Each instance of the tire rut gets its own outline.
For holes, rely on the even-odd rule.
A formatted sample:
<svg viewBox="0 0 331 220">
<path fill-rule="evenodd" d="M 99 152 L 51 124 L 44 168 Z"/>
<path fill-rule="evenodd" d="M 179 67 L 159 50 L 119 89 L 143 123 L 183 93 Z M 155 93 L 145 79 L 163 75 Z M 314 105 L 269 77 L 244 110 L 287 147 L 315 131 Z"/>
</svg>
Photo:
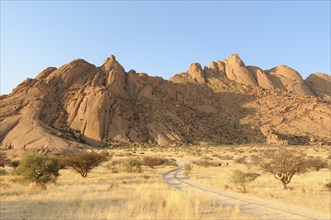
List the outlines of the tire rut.
<svg viewBox="0 0 331 220">
<path fill-rule="evenodd" d="M 259 218 L 266 219 L 286 219 L 290 220 L 297 219 L 314 219 L 318 220 L 323 219 L 331 219 L 331 216 L 324 215 L 313 210 L 308 210 L 304 208 L 292 205 L 284 204 L 279 202 L 261 199 L 245 195 L 237 194 L 235 193 L 218 191 L 189 181 L 187 177 L 183 175 L 184 170 L 181 166 L 180 168 L 174 169 L 164 173 L 163 178 L 165 182 L 176 189 L 184 192 L 195 191 L 202 194 L 210 199 L 215 201 L 216 203 L 225 207 L 229 207 L 234 208 L 238 207 L 242 213 L 245 213 Z"/>
</svg>

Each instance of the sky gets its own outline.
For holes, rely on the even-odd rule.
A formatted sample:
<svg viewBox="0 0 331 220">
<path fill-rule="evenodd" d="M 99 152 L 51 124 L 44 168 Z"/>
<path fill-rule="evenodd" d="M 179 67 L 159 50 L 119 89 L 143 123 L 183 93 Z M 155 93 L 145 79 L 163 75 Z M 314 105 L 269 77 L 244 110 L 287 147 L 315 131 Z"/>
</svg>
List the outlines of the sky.
<svg viewBox="0 0 331 220">
<path fill-rule="evenodd" d="M 106 58 L 113 54 L 126 70 L 134 69 L 138 72 L 144 72 L 154 76 L 161 76 L 166 79 L 177 73 L 186 71 L 191 63 L 198 62 L 204 66 L 209 66 L 210 61 L 226 59 L 230 54 L 237 53 L 247 65 L 255 65 L 267 70 L 283 63 L 295 69 L 305 78 L 314 71 L 330 74 L 330 0 L 322 1 L 161 1 L 1 1 L 1 94 L 7 94 L 21 82 L 27 78 L 33 78 L 44 69 L 50 66 L 59 67 L 77 58 L 81 58 L 100 67 Z"/>
</svg>

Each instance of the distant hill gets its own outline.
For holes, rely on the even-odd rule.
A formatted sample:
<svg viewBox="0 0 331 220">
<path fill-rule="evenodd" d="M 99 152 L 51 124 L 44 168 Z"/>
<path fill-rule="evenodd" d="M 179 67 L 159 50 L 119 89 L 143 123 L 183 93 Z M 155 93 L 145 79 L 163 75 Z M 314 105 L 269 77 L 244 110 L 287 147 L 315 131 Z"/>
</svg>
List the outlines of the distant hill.
<svg viewBox="0 0 331 220">
<path fill-rule="evenodd" d="M 263 70 L 258 67 L 245 65 L 238 55 L 233 54 L 227 60 L 211 62 L 209 67 L 202 68 L 198 63 L 191 64 L 187 72 L 180 73 L 167 80 L 157 77 L 151 77 L 144 73 L 137 73 L 133 70 L 126 72 L 114 56 L 110 56 L 99 68 L 79 58 L 59 68 L 49 67 L 42 72 L 34 79 L 27 79 L 20 84 L 8 95 L 0 96 L 0 148 L 18 151 L 35 149 L 44 152 L 67 152 L 77 148 L 84 148 L 90 146 L 110 145 L 121 142 L 128 143 L 138 143 L 151 142 L 162 146 L 184 144 L 198 144 L 202 142 L 213 144 L 238 144 L 255 143 L 278 144 L 331 144 L 331 78 L 328 74 L 316 73 L 303 80 L 298 72 L 282 64 L 269 70 Z"/>
</svg>

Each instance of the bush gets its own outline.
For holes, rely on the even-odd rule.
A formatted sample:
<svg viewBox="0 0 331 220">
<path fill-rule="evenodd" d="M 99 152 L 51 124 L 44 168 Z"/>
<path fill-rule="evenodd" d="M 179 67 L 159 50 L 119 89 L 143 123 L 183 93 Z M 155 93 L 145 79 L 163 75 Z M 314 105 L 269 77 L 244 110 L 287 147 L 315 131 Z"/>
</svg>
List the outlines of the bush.
<svg viewBox="0 0 331 220">
<path fill-rule="evenodd" d="M 223 156 L 219 156 L 218 158 L 222 160 L 233 160 L 233 156 L 227 155 Z"/>
<path fill-rule="evenodd" d="M 24 155 L 18 166 L 16 170 L 16 173 L 21 176 L 26 180 L 30 182 L 36 183 L 36 184 L 41 186 L 45 186 L 45 184 L 55 182 L 57 177 L 59 174 L 58 172 L 60 168 L 60 164 L 58 160 L 54 156 L 46 155 L 41 155 L 34 153 L 36 154 L 30 154 Z"/>
<path fill-rule="evenodd" d="M 311 168 L 316 169 L 314 170 L 318 171 L 323 168 L 327 168 L 328 166 L 328 162 L 327 164 L 326 160 L 324 160 L 319 157 L 314 157 L 316 158 L 310 158 L 308 161 L 307 159 L 307 163 L 309 163 Z"/>
<path fill-rule="evenodd" d="M 4 166 L 10 164 L 10 162 L 11 160 L 7 158 L 5 152 L 0 152 L 0 167 L 6 167 Z"/>
<path fill-rule="evenodd" d="M 19 160 L 11 160 L 8 165 L 13 168 L 17 168 L 19 164 Z"/>
<path fill-rule="evenodd" d="M 192 170 L 192 165 L 190 164 L 185 164 L 184 167 L 184 173 L 182 173 L 186 176 L 188 176 Z"/>
<path fill-rule="evenodd" d="M 63 165 L 71 167 L 75 170 L 84 178 L 87 176 L 88 172 L 102 163 L 108 160 L 109 156 L 107 153 L 86 152 L 78 152 L 80 153 L 75 153 L 67 156 L 62 159 L 62 161 Z"/>
<path fill-rule="evenodd" d="M 246 164 L 247 163 L 246 158 L 247 157 L 238 157 L 240 158 L 236 158 L 234 161 L 234 163 L 241 164 Z"/>
<path fill-rule="evenodd" d="M 5 166 L 6 162 L 6 157 L 4 153 L 2 152 L 0 152 L 0 166 L 3 167 Z"/>
<path fill-rule="evenodd" d="M 249 172 L 248 173 L 238 170 L 234 170 L 232 173 L 231 177 L 231 181 L 236 184 L 240 184 L 242 185 L 246 183 L 254 181 L 260 174 Z"/>
<path fill-rule="evenodd" d="M 325 188 L 331 191 L 331 182 L 329 182 L 325 184 L 324 183 L 323 188 Z"/>
<path fill-rule="evenodd" d="M 217 163 L 209 161 L 204 159 L 201 159 L 199 160 L 191 162 L 196 165 L 205 167 L 214 166 L 220 166 L 220 163 Z"/>
<path fill-rule="evenodd" d="M 191 164 L 185 164 L 184 166 L 184 170 L 187 171 L 191 171 L 192 169 L 192 168 Z"/>
<path fill-rule="evenodd" d="M 140 159 L 136 158 L 130 158 L 125 161 L 124 161 L 123 165 L 126 171 L 129 172 L 141 173 L 143 171 L 142 166 L 142 161 L 141 163 Z"/>
<path fill-rule="evenodd" d="M 155 168 L 153 167 L 163 165 L 167 164 L 170 164 L 170 161 L 168 159 L 156 157 L 152 157 L 148 156 L 149 157 L 144 157 L 142 161 L 141 162 L 142 165 L 150 167 L 151 168 Z"/>
<path fill-rule="evenodd" d="M 1 168 L 0 169 L 0 175 L 6 175 L 7 173 L 7 171 L 5 169 Z"/>
</svg>

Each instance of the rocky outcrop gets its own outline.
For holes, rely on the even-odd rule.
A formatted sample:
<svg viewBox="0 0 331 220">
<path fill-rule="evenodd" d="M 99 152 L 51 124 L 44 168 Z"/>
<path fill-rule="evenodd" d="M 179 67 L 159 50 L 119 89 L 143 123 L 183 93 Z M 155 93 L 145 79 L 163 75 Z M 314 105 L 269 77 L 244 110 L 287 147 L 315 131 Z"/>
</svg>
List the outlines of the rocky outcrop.
<svg viewBox="0 0 331 220">
<path fill-rule="evenodd" d="M 215 61 L 211 62 L 209 67 L 205 67 L 202 69 L 200 65 L 196 63 L 192 64 L 188 72 L 175 75 L 174 77 L 170 78 L 170 81 L 185 83 L 195 81 L 203 84 L 209 82 L 215 78 L 223 78 L 223 84 L 224 82 L 224 78 L 243 85 L 254 87 L 259 87 L 270 90 L 274 90 L 277 89 L 289 93 L 306 96 L 314 96 L 325 97 L 325 91 L 327 88 L 322 89 L 324 92 L 315 92 L 314 88 L 317 88 L 313 84 L 314 78 L 322 78 L 318 81 L 323 84 L 322 81 L 326 81 L 326 87 L 330 82 L 325 77 L 313 76 L 305 81 L 304 81 L 299 73 L 288 66 L 280 65 L 269 70 L 262 70 L 261 68 L 254 66 L 246 66 L 245 64 L 237 54 L 233 54 L 223 61 Z"/>
<path fill-rule="evenodd" d="M 272 82 L 278 89 L 283 90 L 287 92 L 291 92 L 299 95 L 314 96 L 313 92 L 311 91 L 309 87 L 303 80 L 300 74 L 296 71 L 291 68 L 284 65 L 280 65 L 265 72 L 270 75 L 269 76 Z"/>
<path fill-rule="evenodd" d="M 198 63 L 191 64 L 188 71 L 174 76 L 168 81 L 158 77 L 151 77 L 144 73 L 137 73 L 133 70 L 126 72 L 114 56 L 110 56 L 99 68 L 81 59 L 75 60 L 59 68 L 47 68 L 34 79 L 27 79 L 15 88 L 11 94 L 0 97 L 0 147 L 13 151 L 36 150 L 44 152 L 68 152 L 80 148 L 111 145 L 118 142 L 131 143 L 155 143 L 162 146 L 206 142 L 213 144 L 241 144 L 245 143 L 294 144 L 331 143 L 331 118 L 328 101 L 324 98 L 329 96 L 330 78 L 320 74 L 313 74 L 304 82 L 298 73 L 285 65 L 266 71 L 256 67 L 245 65 L 238 55 L 231 55 L 227 60 L 211 62 L 210 66 L 202 68 Z"/>
<path fill-rule="evenodd" d="M 244 63 L 237 54 L 233 54 L 226 60 L 224 62 L 226 66 L 226 74 L 229 79 L 234 81 L 240 83 L 247 85 L 258 85 L 258 84 L 254 76 L 250 70 L 246 67 Z"/>
<path fill-rule="evenodd" d="M 267 75 L 261 68 L 253 66 L 248 66 L 247 68 L 250 70 L 257 82 L 258 83 L 256 84 L 265 89 L 267 89 L 271 90 L 277 88 L 272 81 L 268 73 Z"/>
<path fill-rule="evenodd" d="M 319 73 L 315 73 L 308 76 L 308 77 L 305 81 L 309 86 L 313 92 L 316 96 L 322 97 L 330 101 L 331 101 L 331 76 L 326 74 Z"/>
<path fill-rule="evenodd" d="M 187 73 L 192 79 L 199 83 L 206 83 L 205 74 L 200 64 L 198 63 L 192 63 L 190 66 L 190 67 Z"/>
</svg>

